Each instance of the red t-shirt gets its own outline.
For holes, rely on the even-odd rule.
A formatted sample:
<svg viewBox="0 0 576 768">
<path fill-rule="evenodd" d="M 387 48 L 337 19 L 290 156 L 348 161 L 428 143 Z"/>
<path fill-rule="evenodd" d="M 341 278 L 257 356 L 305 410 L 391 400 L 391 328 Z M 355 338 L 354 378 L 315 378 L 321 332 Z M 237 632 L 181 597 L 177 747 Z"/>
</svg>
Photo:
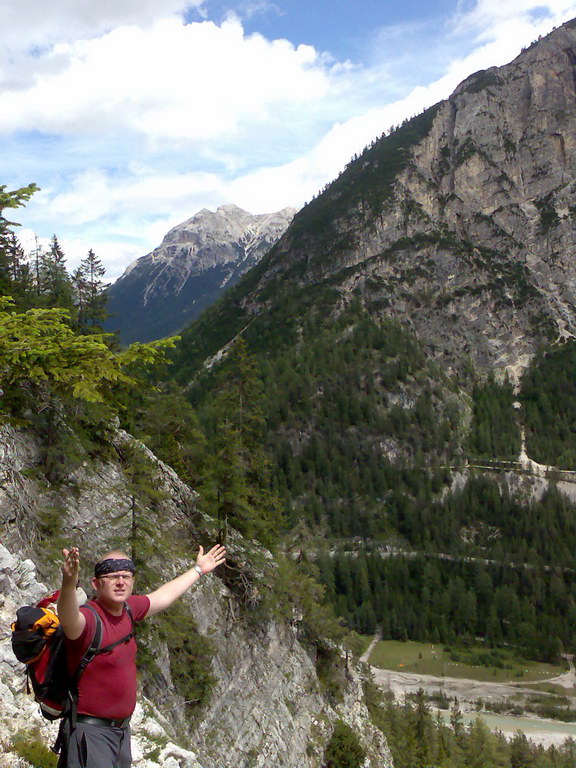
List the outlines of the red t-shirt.
<svg viewBox="0 0 576 768">
<path fill-rule="evenodd" d="M 78 713 L 109 719 L 125 719 L 133 713 L 136 702 L 136 642 L 132 637 L 128 642 L 118 645 L 108 653 L 98 655 L 88 664 L 81 677 L 79 684 Z M 89 604 L 96 609 L 102 619 L 103 629 L 102 639 L 100 647 L 104 647 L 128 635 L 131 630 L 131 622 L 126 610 L 119 616 L 113 616 L 94 600 Z M 80 609 L 86 618 L 86 625 L 81 635 L 75 640 L 66 639 L 69 671 L 73 673 L 77 668 L 94 635 L 96 620 L 90 609 L 83 606 Z M 132 595 L 128 600 L 134 621 L 142 620 L 149 610 L 150 602 L 147 596 Z"/>
</svg>

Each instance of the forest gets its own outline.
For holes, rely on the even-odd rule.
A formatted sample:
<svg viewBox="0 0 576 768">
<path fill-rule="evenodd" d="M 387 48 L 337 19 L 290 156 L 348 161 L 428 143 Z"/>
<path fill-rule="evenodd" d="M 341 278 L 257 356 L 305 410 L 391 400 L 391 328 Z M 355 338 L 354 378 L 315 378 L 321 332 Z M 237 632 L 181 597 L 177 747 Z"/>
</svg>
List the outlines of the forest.
<svg viewBox="0 0 576 768">
<path fill-rule="evenodd" d="M 575 506 L 559 491 L 552 471 L 546 491 L 534 495 L 527 484 L 512 485 L 505 464 L 518 458 L 523 426 L 528 454 L 538 462 L 569 470 L 574 464 L 576 343 L 548 347 L 535 356 L 516 393 L 509 381 L 472 372 L 447 374 L 433 362 L 411 330 L 371 313 L 358 298 L 335 311 L 326 292 L 300 304 L 297 296 L 287 297 L 262 336 L 241 335 L 220 364 L 207 369 L 195 363 L 177 337 L 121 349 L 114 335 L 101 330 L 107 311 L 103 264 L 92 249 L 71 274 L 56 235 L 48 247 L 25 255 L 5 211 L 24 205 L 36 188 L 32 185 L 10 192 L 0 186 L 0 418 L 19 426 L 29 425 L 46 435 L 44 472 L 52 484 L 62 483 L 80 459 L 77 437 L 91 456 L 105 455 L 113 416 L 198 491 L 200 507 L 214 518 L 224 539 L 230 526 L 274 551 L 287 565 L 279 570 L 278 591 L 287 593 L 297 571 L 318 605 L 306 607 L 310 637 L 321 627 L 341 639 L 349 629 L 368 636 L 379 628 L 384 638 L 456 644 L 476 639 L 489 649 L 507 645 L 528 658 L 556 662 L 562 652 L 576 652 Z M 491 765 L 570 766 L 562 753 L 550 756 L 517 739 L 507 746 L 478 727 L 453 735 L 416 705 L 420 729 L 444 756 L 435 758 L 437 766 L 474 765 L 463 757 L 478 739 L 494 757 Z M 401 719 L 389 703 L 379 707 L 392 744 L 403 742 L 407 766 L 430 765 L 431 754 L 412 754 Z M 153 491 L 135 457 L 126 457 L 126 466 L 139 489 L 153 501 Z M 147 531 L 141 531 L 139 558 L 145 571 Z M 508 750 L 526 751 L 526 763 L 514 763 Z M 48 536 L 53 526 L 48 513 L 43 528 Z M 487 462 L 495 465 L 489 470 L 473 469 Z"/>
</svg>

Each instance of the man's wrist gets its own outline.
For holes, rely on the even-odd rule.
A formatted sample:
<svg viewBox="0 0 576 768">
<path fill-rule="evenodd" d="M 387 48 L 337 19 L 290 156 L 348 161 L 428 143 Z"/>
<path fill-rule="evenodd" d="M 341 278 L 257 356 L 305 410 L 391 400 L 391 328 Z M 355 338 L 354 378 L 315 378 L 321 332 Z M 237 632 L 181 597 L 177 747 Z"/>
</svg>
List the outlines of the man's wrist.
<svg viewBox="0 0 576 768">
<path fill-rule="evenodd" d="M 204 573 L 199 565 L 196 563 L 193 567 L 193 568 L 199 575 L 200 576 L 204 575 Z"/>
</svg>

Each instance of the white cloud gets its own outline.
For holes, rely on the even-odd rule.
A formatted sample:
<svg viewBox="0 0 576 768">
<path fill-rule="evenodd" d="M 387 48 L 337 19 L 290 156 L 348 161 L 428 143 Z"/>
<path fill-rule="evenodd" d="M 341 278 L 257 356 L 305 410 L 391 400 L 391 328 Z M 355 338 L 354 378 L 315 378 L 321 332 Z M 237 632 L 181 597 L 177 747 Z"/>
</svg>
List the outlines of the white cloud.
<svg viewBox="0 0 576 768">
<path fill-rule="evenodd" d="M 471 10 L 462 9 L 454 18 L 454 29 L 460 32 L 475 32 L 479 40 L 487 40 L 496 37 L 507 37 L 511 32 L 514 38 L 530 30 L 537 35 L 549 31 L 551 27 L 567 20 L 576 12 L 576 3 L 572 0 L 478 0 Z"/>
<path fill-rule="evenodd" d="M 296 47 L 284 40 L 269 41 L 257 34 L 245 37 L 239 20 L 229 19 L 218 26 L 211 22 L 185 24 L 181 18 L 161 19 L 149 27 L 120 27 L 98 38 L 59 44 L 36 59 L 35 83 L 0 93 L 0 131 L 35 130 L 40 126 L 44 132 L 71 134 L 100 134 L 107 131 L 138 132 L 155 141 L 166 139 L 207 140 L 234 132 L 240 123 L 253 124 L 267 120 L 272 113 L 287 110 L 296 105 L 314 104 L 325 98 L 330 87 L 330 71 L 312 47 L 303 45 Z"/>
<path fill-rule="evenodd" d="M 391 126 L 449 95 L 459 82 L 474 71 L 510 61 L 527 44 L 576 13 L 575 0 L 478 0 L 472 9 L 462 9 L 449 31 L 453 45 L 434 41 L 435 50 L 449 51 L 440 77 L 407 93 L 390 80 L 396 62 L 383 56 L 363 66 L 327 61 L 309 46 L 296 46 L 285 40 L 270 41 L 259 35 L 245 36 L 240 20 L 230 17 L 219 25 L 209 21 L 185 24 L 178 13 L 187 3 L 179 0 L 52 0 L 55 23 L 69 22 L 65 36 L 53 37 L 52 21 L 44 20 L 26 39 L 58 43 L 24 58 L 23 52 L 1 76 L 12 85 L 0 91 L 0 140 L 24 130 L 58 133 L 62 154 L 60 166 L 39 162 L 45 178 L 27 178 L 15 186 L 34 180 L 44 187 L 18 219 L 48 237 L 57 232 L 73 267 L 92 246 L 108 267 L 108 279 L 117 278 L 130 261 L 157 246 L 168 229 L 203 208 L 233 202 L 256 214 L 301 205 L 339 173 L 351 156 Z M 426 70 L 426 40 L 419 49 L 407 53 L 401 66 L 417 70 L 422 84 L 433 77 Z M 36 0 L 7 4 L 22 28 Z M 0 30 L 5 28 L 7 10 L 1 7 Z"/>
<path fill-rule="evenodd" d="M 188 8 L 202 5 L 202 0 L 52 0 L 42 3 L 37 0 L 4 0 L 0 5 L 0 48 L 11 51 L 51 48 L 55 41 L 62 42 L 96 37 L 118 26 L 136 24 L 143 27 L 159 19 L 179 14 Z"/>
</svg>

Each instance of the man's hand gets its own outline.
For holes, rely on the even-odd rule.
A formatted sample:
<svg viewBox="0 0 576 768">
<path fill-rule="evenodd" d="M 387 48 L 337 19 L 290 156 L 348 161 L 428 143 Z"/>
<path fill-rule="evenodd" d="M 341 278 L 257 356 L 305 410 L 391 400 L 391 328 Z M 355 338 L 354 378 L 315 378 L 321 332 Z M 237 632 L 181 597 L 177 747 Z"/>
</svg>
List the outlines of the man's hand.
<svg viewBox="0 0 576 768">
<path fill-rule="evenodd" d="M 152 616 L 167 608 L 187 590 L 201 578 L 194 567 L 167 583 L 162 585 L 153 592 L 147 595 L 150 601 L 150 606 L 146 616 Z M 225 562 L 225 548 L 220 545 L 215 545 L 206 554 L 200 545 L 196 560 L 196 564 L 205 574 L 210 572 L 220 565 Z"/>
<path fill-rule="evenodd" d="M 64 562 L 62 568 L 63 582 L 69 583 L 73 583 L 75 588 L 78 581 L 80 564 L 79 548 L 73 546 L 70 550 L 66 549 L 61 550 L 64 557 Z"/>
<path fill-rule="evenodd" d="M 202 570 L 203 574 L 207 574 L 226 561 L 225 560 L 226 549 L 221 545 L 215 545 L 205 554 L 202 546 L 199 547 L 199 551 L 196 559 L 196 563 Z"/>
<path fill-rule="evenodd" d="M 76 588 L 78 581 L 80 562 L 79 549 L 73 546 L 70 550 L 62 549 L 64 560 L 62 567 L 62 586 L 57 603 L 57 610 L 64 633 L 71 640 L 77 639 L 83 632 L 86 621 L 85 617 L 79 610 Z"/>
</svg>

